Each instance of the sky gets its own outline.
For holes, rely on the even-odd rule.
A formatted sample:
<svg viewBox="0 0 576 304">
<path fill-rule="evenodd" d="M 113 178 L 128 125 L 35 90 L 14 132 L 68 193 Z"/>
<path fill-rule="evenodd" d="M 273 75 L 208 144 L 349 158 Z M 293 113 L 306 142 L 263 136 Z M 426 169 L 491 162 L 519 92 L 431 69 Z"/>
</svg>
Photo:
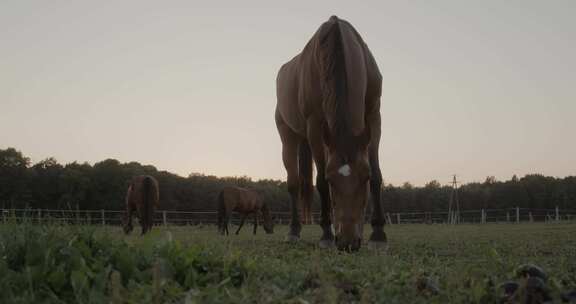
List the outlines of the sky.
<svg viewBox="0 0 576 304">
<path fill-rule="evenodd" d="M 298 54 L 319 26 L 333 14 L 347 20 L 357 29 L 373 53 L 383 76 L 381 162 L 384 182 L 398 185 L 408 181 L 419 186 L 434 179 L 446 185 L 456 173 L 462 182 L 483 181 L 488 175 L 504 181 L 514 174 L 540 173 L 560 177 L 576 174 L 576 1 L 570 1 L 315 1 L 157 1 L 135 0 L 96 1 L 52 1 L 4 0 L 0 2 L 0 149 L 15 147 L 35 162 L 54 156 L 61 164 L 76 161 L 94 163 L 108 158 L 144 163 L 185 176 L 193 172 L 221 176 L 286 179 L 281 157 L 281 145 L 274 122 L 276 72 L 282 64 Z"/>
</svg>

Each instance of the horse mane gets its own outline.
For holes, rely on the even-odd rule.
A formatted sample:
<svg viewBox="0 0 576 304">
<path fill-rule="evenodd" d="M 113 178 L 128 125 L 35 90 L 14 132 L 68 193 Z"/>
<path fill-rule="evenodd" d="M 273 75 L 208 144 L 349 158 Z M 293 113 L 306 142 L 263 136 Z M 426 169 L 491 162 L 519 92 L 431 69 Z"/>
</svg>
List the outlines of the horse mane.
<svg viewBox="0 0 576 304">
<path fill-rule="evenodd" d="M 321 88 L 323 99 L 323 108 L 330 133 L 335 138 L 349 137 L 348 118 L 347 100 L 348 94 L 347 74 L 343 40 L 340 21 L 337 16 L 332 16 L 327 23 L 326 27 L 319 36 L 318 51 L 319 55 L 318 57 L 320 70 Z"/>
</svg>

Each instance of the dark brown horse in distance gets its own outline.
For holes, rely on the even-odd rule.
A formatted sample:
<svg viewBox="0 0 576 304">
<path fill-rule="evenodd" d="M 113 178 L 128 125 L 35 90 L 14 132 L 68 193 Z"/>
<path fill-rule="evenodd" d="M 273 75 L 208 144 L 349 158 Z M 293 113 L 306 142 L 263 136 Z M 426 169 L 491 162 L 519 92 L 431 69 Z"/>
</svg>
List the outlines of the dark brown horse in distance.
<svg viewBox="0 0 576 304">
<path fill-rule="evenodd" d="M 254 216 L 254 226 L 253 233 L 256 234 L 259 214 L 262 216 L 264 229 L 268 234 L 273 233 L 273 222 L 268 207 L 257 192 L 251 190 L 238 187 L 226 187 L 219 193 L 218 200 L 218 225 L 220 233 L 228 235 L 228 226 L 231 215 L 233 211 L 237 212 L 241 214 L 241 221 L 236 233 L 238 235 L 248 215 L 253 214 Z"/>
<path fill-rule="evenodd" d="M 381 128 L 380 103 L 382 78 L 374 58 L 358 32 L 346 21 L 333 15 L 327 22 L 323 23 L 304 48 L 301 53 L 282 66 L 277 76 L 277 105 L 275 115 L 276 124 L 282 141 L 282 155 L 287 174 L 288 191 L 291 197 L 292 215 L 288 240 L 299 240 L 301 228 L 299 217 L 299 201 L 308 206 L 312 200 L 312 160 L 316 164 L 317 173 L 316 184 L 321 200 L 321 225 L 323 232 L 320 242 L 321 247 L 331 246 L 335 242 L 340 250 L 356 250 L 360 248 L 363 234 L 364 215 L 370 191 L 373 204 L 371 244 L 384 245 L 387 239 L 383 229 L 384 219 L 380 201 L 380 195 L 382 180 L 378 157 Z M 335 229 L 335 237 L 332 229 L 332 222 Z"/>
<path fill-rule="evenodd" d="M 142 235 L 151 230 L 153 225 L 153 219 L 154 213 L 159 201 L 159 191 L 158 182 L 151 176 L 143 175 L 134 177 L 129 185 L 126 197 L 126 212 L 124 220 L 124 232 L 127 234 L 133 230 L 132 219 L 132 213 L 135 211 L 142 227 Z"/>
</svg>

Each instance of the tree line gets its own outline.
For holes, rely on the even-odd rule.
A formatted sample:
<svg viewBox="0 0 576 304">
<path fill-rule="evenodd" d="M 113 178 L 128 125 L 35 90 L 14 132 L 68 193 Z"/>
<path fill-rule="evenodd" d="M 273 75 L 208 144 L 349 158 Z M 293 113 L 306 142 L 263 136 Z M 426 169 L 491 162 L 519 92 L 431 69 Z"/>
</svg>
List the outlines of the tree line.
<svg viewBox="0 0 576 304">
<path fill-rule="evenodd" d="M 216 199 L 219 192 L 224 186 L 235 185 L 253 189 L 259 192 L 274 211 L 288 211 L 290 201 L 285 182 L 271 179 L 255 180 L 245 176 L 239 177 L 219 177 L 195 173 L 185 177 L 135 162 L 122 163 L 114 159 L 107 159 L 91 165 L 87 163 L 76 163 L 60 164 L 52 157 L 32 164 L 29 158 L 12 147 L 0 151 L 0 208 L 63 209 L 98 210 L 124 210 L 124 198 L 130 179 L 134 176 L 144 174 L 153 176 L 158 180 L 160 188 L 160 209 L 185 211 L 216 210 Z M 563 209 L 576 209 L 576 176 L 559 178 L 535 174 L 530 174 L 520 178 L 514 175 L 509 181 L 498 181 L 493 177 L 487 177 L 485 181 L 465 184 L 459 187 L 458 192 L 462 210 L 497 209 L 514 207 L 548 209 L 558 206 Z M 452 192 L 451 186 L 443 186 L 437 181 L 432 181 L 420 188 L 407 183 L 400 186 L 385 184 L 382 189 L 384 210 L 388 212 L 429 211 L 446 211 Z M 319 201 L 316 193 L 313 209 L 319 210 Z"/>
</svg>

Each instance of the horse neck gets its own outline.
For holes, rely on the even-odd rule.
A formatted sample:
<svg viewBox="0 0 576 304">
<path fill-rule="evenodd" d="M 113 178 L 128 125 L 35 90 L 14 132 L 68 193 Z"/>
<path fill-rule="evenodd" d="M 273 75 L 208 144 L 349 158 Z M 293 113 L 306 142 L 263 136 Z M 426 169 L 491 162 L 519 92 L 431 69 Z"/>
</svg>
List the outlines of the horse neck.
<svg viewBox="0 0 576 304">
<path fill-rule="evenodd" d="M 367 82 L 366 63 L 364 57 L 363 43 L 351 25 L 343 21 L 336 21 L 326 26 L 330 27 L 317 37 L 315 45 L 316 58 L 318 62 L 319 77 L 321 81 L 322 99 L 322 108 L 331 133 L 338 140 L 348 141 L 348 137 L 358 135 L 363 131 L 365 123 L 365 97 Z"/>
<path fill-rule="evenodd" d="M 268 207 L 266 203 L 262 202 L 261 211 L 263 215 L 264 219 L 266 219 L 270 218 L 270 212 Z"/>
</svg>

